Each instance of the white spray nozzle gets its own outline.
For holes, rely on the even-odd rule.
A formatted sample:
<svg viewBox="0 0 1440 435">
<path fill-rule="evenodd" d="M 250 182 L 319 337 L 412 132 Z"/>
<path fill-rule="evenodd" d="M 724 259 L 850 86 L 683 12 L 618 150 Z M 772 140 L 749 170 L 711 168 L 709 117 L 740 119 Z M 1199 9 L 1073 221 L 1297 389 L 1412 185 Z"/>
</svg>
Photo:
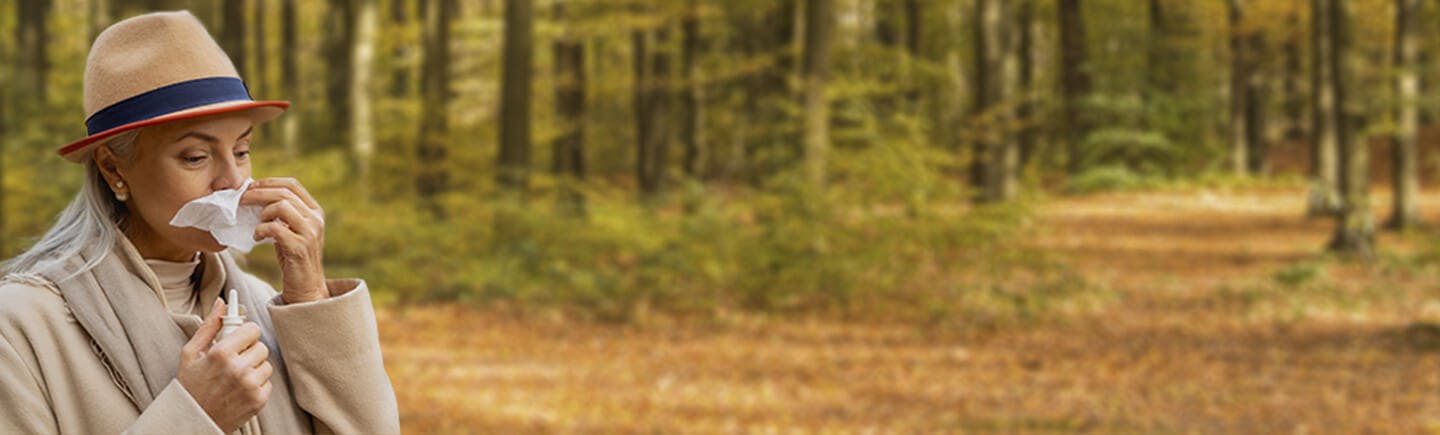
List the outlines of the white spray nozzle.
<svg viewBox="0 0 1440 435">
<path fill-rule="evenodd" d="M 237 292 L 235 289 L 231 289 L 228 293 L 226 314 L 222 318 L 222 329 L 217 337 L 223 338 L 237 328 L 243 323 L 243 317 L 240 315 Z"/>
</svg>

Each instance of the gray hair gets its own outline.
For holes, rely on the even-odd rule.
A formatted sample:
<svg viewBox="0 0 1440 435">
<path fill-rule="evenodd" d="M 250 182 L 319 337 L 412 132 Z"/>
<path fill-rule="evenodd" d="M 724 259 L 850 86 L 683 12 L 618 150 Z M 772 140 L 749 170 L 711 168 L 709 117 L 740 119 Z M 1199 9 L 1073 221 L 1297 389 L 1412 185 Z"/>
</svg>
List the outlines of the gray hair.
<svg viewBox="0 0 1440 435">
<path fill-rule="evenodd" d="M 54 224 L 31 248 L 0 266 L 5 273 L 38 273 L 56 270 L 72 257 L 83 254 L 87 260 L 83 267 L 58 280 L 65 280 L 88 271 L 98 265 L 122 235 L 119 225 L 128 213 L 125 204 L 117 199 L 99 170 L 93 156 L 84 159 L 85 173 L 85 182 L 70 204 L 60 213 Z M 132 161 L 135 155 L 137 138 L 142 130 L 138 129 L 119 134 L 100 146 L 107 146 L 121 161 Z"/>
</svg>

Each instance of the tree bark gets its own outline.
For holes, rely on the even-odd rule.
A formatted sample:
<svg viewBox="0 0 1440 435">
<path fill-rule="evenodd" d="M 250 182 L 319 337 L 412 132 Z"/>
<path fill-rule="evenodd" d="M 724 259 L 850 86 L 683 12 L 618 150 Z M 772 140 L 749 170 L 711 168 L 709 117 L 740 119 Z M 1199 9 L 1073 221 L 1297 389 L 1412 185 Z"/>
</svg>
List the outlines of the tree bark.
<svg viewBox="0 0 1440 435">
<path fill-rule="evenodd" d="M 654 126 L 651 123 L 650 88 L 654 85 L 650 83 L 649 55 L 649 29 L 637 29 L 632 32 L 632 71 L 633 75 L 632 94 L 636 132 L 636 152 L 635 171 L 636 181 L 641 192 L 650 191 L 652 182 L 650 178 L 649 163 L 652 153 L 650 140 Z"/>
<path fill-rule="evenodd" d="M 1067 147 L 1068 171 L 1072 176 L 1077 175 L 1082 168 L 1082 155 L 1081 144 L 1088 134 L 1089 126 L 1083 115 L 1084 101 L 1091 92 L 1091 80 L 1088 68 L 1087 39 L 1081 0 L 1059 0 L 1059 9 L 1058 13 L 1060 33 L 1061 82 L 1063 95 L 1062 106 Z"/>
<path fill-rule="evenodd" d="M 253 10 L 251 34 L 253 38 L 252 55 L 249 59 L 253 65 L 250 75 L 251 89 L 251 94 L 255 96 L 266 95 L 271 92 L 268 72 L 267 27 L 269 20 L 267 3 L 271 0 L 251 0 L 253 4 Z"/>
<path fill-rule="evenodd" d="M 1237 175 L 1248 175 L 1250 166 L 1248 159 L 1251 153 L 1249 117 L 1248 113 L 1251 104 L 1250 85 L 1251 75 L 1249 38 L 1241 28 L 1244 18 L 1244 0 L 1228 0 L 1229 43 L 1231 55 L 1230 64 L 1230 99 L 1229 126 L 1231 169 Z"/>
<path fill-rule="evenodd" d="M 329 0 L 326 18 L 326 32 L 325 53 L 327 70 L 326 93 L 326 100 L 331 126 L 328 130 L 336 136 L 331 139 L 340 144 L 351 144 L 350 134 L 353 130 L 351 109 L 348 103 L 354 77 L 352 54 L 355 35 L 354 18 L 355 12 L 350 0 Z"/>
<path fill-rule="evenodd" d="M 1015 18 L 1014 30 L 1016 34 L 1016 46 L 1013 54 L 1017 59 L 1018 77 L 1016 85 L 1015 96 L 1018 100 L 1016 110 L 1016 118 L 1018 122 L 1016 136 L 1018 159 L 1016 166 L 1009 173 L 1009 182 L 1012 197 L 1016 188 L 1018 172 L 1033 156 L 1035 149 L 1035 120 L 1031 119 L 1033 115 L 1033 102 L 1034 62 L 1033 55 L 1034 35 L 1032 27 L 1034 12 L 1034 0 L 1013 0 L 1017 8 L 1017 14 Z"/>
<path fill-rule="evenodd" d="M 826 88 L 829 72 L 829 63 L 835 18 L 833 0 L 808 0 L 807 4 L 803 70 L 804 87 L 805 151 L 804 156 L 806 172 L 812 186 L 821 187 L 825 184 L 827 155 L 829 151 L 829 102 Z"/>
<path fill-rule="evenodd" d="M 413 48 L 407 43 L 397 43 L 394 48 L 392 55 L 392 67 L 390 81 L 390 96 L 401 99 L 409 98 L 411 93 L 411 67 L 408 60 Z M 392 0 L 390 6 L 390 24 L 399 27 L 406 27 L 411 18 L 411 2 L 402 0 Z"/>
<path fill-rule="evenodd" d="M 373 77 L 373 65 L 375 46 L 375 36 L 378 18 L 376 0 L 351 0 L 355 11 L 353 25 L 355 29 L 353 44 L 351 52 L 352 66 L 352 76 L 350 93 L 351 119 L 350 123 L 353 127 L 352 160 L 353 170 L 363 199 L 369 196 L 369 174 L 374 152 L 374 131 L 372 119 L 370 90 Z"/>
<path fill-rule="evenodd" d="M 703 163 L 701 159 L 705 156 L 701 133 L 702 89 L 698 72 L 695 66 L 696 58 L 701 48 L 701 41 L 698 0 L 689 0 L 686 15 L 681 24 L 682 30 L 682 73 L 685 86 L 682 99 L 684 120 L 681 125 L 681 139 L 684 144 L 683 169 L 689 177 L 699 177 Z"/>
<path fill-rule="evenodd" d="M 529 0 L 505 0 L 505 24 L 503 48 L 502 93 L 500 112 L 500 123 L 498 179 L 500 185 L 513 191 L 522 192 L 527 189 L 531 154 L 530 119 L 530 94 L 533 48 L 533 2 Z"/>
<path fill-rule="evenodd" d="M 1015 36 L 1013 11 L 1009 10 L 1005 2 L 997 0 L 977 0 L 975 15 L 976 22 L 975 89 L 974 116 L 977 122 L 975 148 L 972 164 L 972 180 L 977 190 L 976 202 L 985 203 L 1005 201 L 1014 197 L 1017 191 L 1017 176 L 1019 161 L 1019 148 L 1015 145 L 1014 112 L 1014 99 L 1019 78 L 1019 61 L 1014 49 Z"/>
<path fill-rule="evenodd" d="M 297 23 L 296 0 L 281 0 L 281 38 L 282 52 L 280 57 L 281 61 L 281 80 L 284 98 L 297 98 L 301 97 L 300 84 L 300 79 L 297 60 L 301 54 L 297 36 Z M 301 117 L 304 112 L 302 108 L 293 107 L 287 111 L 282 122 L 284 147 L 287 155 L 294 157 L 299 155 L 301 145 L 299 137 L 299 130 Z"/>
<path fill-rule="evenodd" d="M 16 86 L 17 92 L 13 96 L 17 104 L 13 107 L 43 107 L 48 104 L 48 79 L 50 64 L 47 47 L 50 39 L 47 23 L 53 5 L 51 0 L 17 0 L 17 24 L 15 28 L 15 39 L 18 52 L 18 62 Z M 35 113 L 34 109 L 23 112 Z"/>
<path fill-rule="evenodd" d="M 1354 39 L 1353 24 L 1348 2 L 1332 0 L 1329 5 L 1332 28 L 1330 32 L 1332 49 L 1331 66 L 1335 79 L 1333 84 L 1336 106 L 1339 110 L 1338 142 L 1342 164 L 1341 188 L 1343 196 L 1335 232 L 1330 244 L 1330 250 L 1368 260 L 1374 259 L 1375 225 L 1370 206 L 1368 175 L 1368 142 L 1364 136 L 1364 114 L 1347 95 L 1353 87 L 1360 61 L 1351 50 Z"/>
<path fill-rule="evenodd" d="M 1338 212 L 1340 206 L 1339 187 L 1340 176 L 1339 159 L 1339 117 L 1336 99 L 1334 48 L 1332 9 L 1330 4 L 1335 0 L 1311 0 L 1311 80 L 1312 184 L 1307 207 L 1309 216 L 1331 215 Z"/>
<path fill-rule="evenodd" d="M 1416 148 L 1419 124 L 1418 100 L 1420 95 L 1418 30 L 1420 26 L 1420 12 L 1422 4 L 1420 0 L 1396 0 L 1396 14 L 1394 50 L 1394 60 L 1396 71 L 1396 113 L 1397 127 L 1393 139 L 1393 183 L 1394 197 L 1391 216 L 1387 228 L 1402 230 L 1416 226 L 1419 222 L 1418 200 L 1419 188 Z"/>
<path fill-rule="evenodd" d="M 246 26 L 246 16 L 248 0 L 225 0 L 223 4 L 222 28 L 220 38 L 220 42 L 226 53 L 230 58 L 236 69 L 246 80 L 255 80 L 247 75 Z"/>
<path fill-rule="evenodd" d="M 552 142 L 552 172 L 562 183 L 559 205 L 562 209 L 574 215 L 583 215 L 585 198 L 582 192 L 570 184 L 577 184 L 585 178 L 584 144 L 586 103 L 585 98 L 586 89 L 585 56 L 584 44 L 573 35 L 563 32 L 552 44 L 556 82 L 555 91 L 557 117 L 562 124 L 562 133 Z M 553 5 L 556 22 L 565 23 L 568 17 L 565 3 L 558 2 Z"/>
<path fill-rule="evenodd" d="M 1300 81 L 1302 73 L 1301 39 L 1303 34 L 1300 25 L 1300 7 L 1296 6 L 1286 17 L 1287 26 L 1290 31 L 1285 37 L 1282 49 L 1283 53 L 1284 73 L 1281 86 L 1284 96 L 1282 105 L 1285 118 L 1285 124 L 1282 136 L 1287 140 L 1296 140 L 1304 136 L 1304 128 L 1302 124 L 1304 115 L 1304 100 L 1300 88 Z"/>
<path fill-rule="evenodd" d="M 458 9 L 457 0 L 428 0 L 424 12 L 423 57 L 421 91 L 423 104 L 418 144 L 416 150 L 418 172 L 416 178 L 416 189 L 423 205 L 434 217 L 443 219 L 446 215 L 435 197 L 449 189 L 449 175 L 444 163 L 448 154 L 447 144 L 450 91 L 450 24 Z"/>
<path fill-rule="evenodd" d="M 88 5 L 88 25 L 89 33 L 87 41 L 94 41 L 97 35 L 110 25 L 113 20 L 111 13 L 111 0 L 89 0 Z"/>
</svg>

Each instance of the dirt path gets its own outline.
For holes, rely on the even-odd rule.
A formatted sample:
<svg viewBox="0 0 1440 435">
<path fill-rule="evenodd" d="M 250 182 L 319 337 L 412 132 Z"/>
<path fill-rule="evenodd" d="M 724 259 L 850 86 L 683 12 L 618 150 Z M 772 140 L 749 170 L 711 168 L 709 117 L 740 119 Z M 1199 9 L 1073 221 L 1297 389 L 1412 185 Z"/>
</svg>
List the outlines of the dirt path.
<svg viewBox="0 0 1440 435">
<path fill-rule="evenodd" d="M 1440 329 L 1420 320 L 1436 296 L 1433 284 L 1386 275 L 1380 291 L 1375 269 L 1325 265 L 1312 285 L 1277 289 L 1272 274 L 1298 263 L 1316 262 L 1330 225 L 1297 218 L 1304 197 L 1293 191 L 1118 194 L 1058 200 L 1044 208 L 1035 244 L 1067 255 L 1090 279 L 1113 288 L 1119 298 L 1098 313 L 987 333 L 938 335 L 914 328 L 738 318 L 715 325 L 661 325 L 638 328 L 569 324 L 559 320 L 518 320 L 499 314 L 447 307 L 424 307 L 380 312 L 388 366 L 402 403 L 402 420 L 409 432 L 790 432 L 881 432 L 914 433 L 996 431 L 1409 433 L 1440 430 Z M 1422 209 L 1440 210 L 1440 197 L 1425 197 Z M 1405 244 L 1385 235 L 1386 246 Z"/>
</svg>

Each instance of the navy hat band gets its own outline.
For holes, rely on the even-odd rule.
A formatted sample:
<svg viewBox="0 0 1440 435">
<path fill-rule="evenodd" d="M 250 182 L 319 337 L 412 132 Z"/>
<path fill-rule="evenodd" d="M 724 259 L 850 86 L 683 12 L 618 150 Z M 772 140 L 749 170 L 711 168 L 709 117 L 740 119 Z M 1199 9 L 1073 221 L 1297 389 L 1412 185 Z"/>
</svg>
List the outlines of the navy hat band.
<svg viewBox="0 0 1440 435">
<path fill-rule="evenodd" d="M 182 110 L 211 104 L 232 101 L 252 101 L 247 89 L 239 78 L 231 77 L 212 77 L 177 83 L 158 88 L 126 99 L 109 106 L 97 112 L 86 120 L 87 134 L 92 135 L 125 125 L 161 116 Z"/>
</svg>

